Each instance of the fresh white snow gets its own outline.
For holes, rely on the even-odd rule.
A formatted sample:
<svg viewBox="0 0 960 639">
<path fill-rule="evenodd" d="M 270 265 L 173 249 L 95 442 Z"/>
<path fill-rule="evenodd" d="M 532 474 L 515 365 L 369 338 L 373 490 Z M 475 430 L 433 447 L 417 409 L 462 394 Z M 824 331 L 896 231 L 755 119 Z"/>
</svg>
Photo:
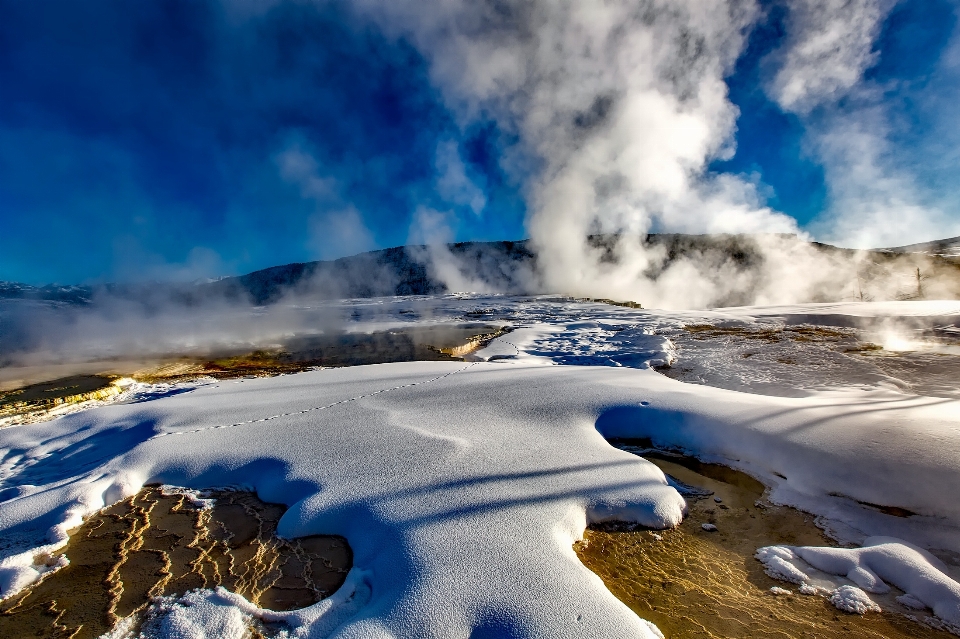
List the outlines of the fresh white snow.
<svg viewBox="0 0 960 639">
<path fill-rule="evenodd" d="M 830 602 L 837 608 L 842 611 L 854 614 L 864 614 L 867 612 L 881 612 L 881 608 L 861 589 L 850 585 L 842 585 L 832 592 L 829 598 Z"/>
<path fill-rule="evenodd" d="M 889 575 L 876 557 L 886 546 L 876 544 L 843 559 L 910 593 L 947 622 L 960 599 L 947 567 L 932 563 L 920 548 L 960 550 L 960 400 L 907 394 L 882 385 L 805 390 L 805 397 L 761 395 L 674 381 L 649 369 L 678 356 L 663 328 L 698 322 L 755 321 L 770 309 L 663 313 L 565 301 L 446 296 L 420 300 L 430 308 L 428 323 L 461 319 L 465 310 L 519 327 L 474 355 L 477 361 L 387 364 L 198 385 L 164 397 L 106 406 L 44 423 L 0 429 L 0 595 L 9 596 L 51 568 L 35 565 L 38 552 L 54 553 L 81 518 L 154 482 L 199 489 L 228 485 L 254 488 L 262 499 L 291 506 L 278 525 L 281 535 L 340 534 L 354 548 L 354 568 L 338 594 L 309 608 L 284 614 L 261 611 L 226 591 L 201 591 L 157 604 L 145 629 L 146 636 L 229 636 L 237 621 L 253 617 L 284 623 L 290 637 L 512 636 L 657 637 L 659 632 L 620 603 L 577 558 L 571 547 L 589 521 L 628 520 L 658 529 L 676 525 L 685 513 L 685 502 L 654 465 L 608 445 L 603 437 L 640 437 L 745 470 L 772 487 L 769 499 L 814 512 L 837 537 L 861 544 L 880 534 L 906 540 L 925 564 L 897 546 L 889 552 L 903 560 Z M 943 323 L 960 314 L 960 305 L 923 304 L 896 312 Z M 770 553 L 806 576 L 797 561 L 816 562 L 830 554 L 786 549 Z M 368 321 L 383 324 L 418 300 L 400 300 Z M 868 504 L 899 507 L 917 514 L 907 518 L 888 516 Z M 823 308 L 793 307 L 794 316 L 824 312 Z"/>
<path fill-rule="evenodd" d="M 838 583 L 831 594 L 831 600 L 839 609 L 860 614 L 879 608 L 866 593 L 884 594 L 890 591 L 888 583 L 904 591 L 897 601 L 913 608 L 931 608 L 936 616 L 960 630 L 960 584 L 948 576 L 948 568 L 938 559 L 926 551 L 900 539 L 885 537 L 871 537 L 858 548 L 804 547 L 773 546 L 759 549 L 757 555 L 770 575 L 789 582 L 823 587 L 823 577 L 819 574 L 844 577 L 852 583 Z"/>
</svg>

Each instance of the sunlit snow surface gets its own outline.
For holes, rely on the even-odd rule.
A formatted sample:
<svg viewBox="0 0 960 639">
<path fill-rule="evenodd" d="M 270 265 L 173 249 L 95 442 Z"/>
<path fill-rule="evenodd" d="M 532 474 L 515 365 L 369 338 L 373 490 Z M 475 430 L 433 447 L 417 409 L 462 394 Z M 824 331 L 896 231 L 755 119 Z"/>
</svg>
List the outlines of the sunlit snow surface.
<svg viewBox="0 0 960 639">
<path fill-rule="evenodd" d="M 0 429 L 0 551 L 0 591 L 5 597 L 38 577 L 37 548 L 53 551 L 83 516 L 155 482 L 194 488 L 234 485 L 254 487 L 262 499 L 291 505 L 278 526 L 282 535 L 339 534 L 350 540 L 355 567 L 336 596 L 293 614 L 261 611 L 225 592 L 201 591 L 188 600 L 158 602 L 143 630 L 150 636 L 229 636 L 251 616 L 275 623 L 289 636 L 516 636 L 653 637 L 659 634 L 612 596 L 570 548 L 588 522 L 622 518 L 658 528 L 676 525 L 685 510 L 683 500 L 654 465 L 608 445 L 603 437 L 644 437 L 746 470 L 772 487 L 771 499 L 817 513 L 834 534 L 858 543 L 877 535 L 897 537 L 925 549 L 960 552 L 960 400 L 946 392 L 923 395 L 841 352 L 826 380 L 817 361 L 795 362 L 786 376 L 769 364 L 761 385 L 741 356 L 726 379 L 722 369 L 740 343 L 699 348 L 687 340 L 686 324 L 762 326 L 815 321 L 926 340 L 948 336 L 960 317 L 960 303 L 855 304 L 664 313 L 544 298 L 447 296 L 341 302 L 327 305 L 351 319 L 353 331 L 416 323 L 483 321 L 514 327 L 467 362 L 402 363 L 316 371 L 281 377 L 203 384 L 173 395 L 98 408 L 45 423 Z M 691 367 L 697 384 L 668 379 L 648 366 Z M 895 518 L 863 504 L 894 506 L 917 514 Z M 755 347 L 767 353 L 795 345 L 760 341 Z M 946 610 L 950 609 L 951 576 L 944 574 Z M 917 601 L 933 607 L 929 596 L 906 589 Z M 843 385 L 844 369 L 855 379 Z"/>
</svg>

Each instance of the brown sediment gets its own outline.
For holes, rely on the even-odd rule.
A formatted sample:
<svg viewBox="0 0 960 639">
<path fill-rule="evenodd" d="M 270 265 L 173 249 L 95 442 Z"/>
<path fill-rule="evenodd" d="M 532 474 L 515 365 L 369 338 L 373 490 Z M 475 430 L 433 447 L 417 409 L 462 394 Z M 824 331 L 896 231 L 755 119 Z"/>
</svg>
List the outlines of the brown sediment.
<svg viewBox="0 0 960 639">
<path fill-rule="evenodd" d="M 775 342 L 785 339 L 799 342 L 820 341 L 837 341 L 852 337 L 854 333 L 849 329 L 842 329 L 810 325 L 794 325 L 770 327 L 726 326 L 717 326 L 710 324 L 691 324 L 683 326 L 683 330 L 691 334 L 697 339 L 708 339 L 727 336 L 745 339 L 752 339 L 770 342 Z"/>
<path fill-rule="evenodd" d="M 574 300 L 580 302 L 590 302 L 599 303 L 635 309 L 643 309 L 642 304 L 632 301 L 619 301 L 606 298 L 573 298 Z"/>
<path fill-rule="evenodd" d="M 868 354 L 873 354 L 883 350 L 883 347 L 877 344 L 865 342 L 855 346 L 843 349 L 843 353 Z"/>
<path fill-rule="evenodd" d="M 691 511 L 679 528 L 663 531 L 632 530 L 620 525 L 591 526 L 574 548 L 585 565 L 600 576 L 611 592 L 643 618 L 654 622 L 668 639 L 681 637 L 724 638 L 846 638 L 895 639 L 911 637 L 947 639 L 954 636 L 916 621 L 915 612 L 895 603 L 894 592 L 879 601 L 884 612 L 858 616 L 837 611 L 824 597 L 799 595 L 793 585 L 771 579 L 753 556 L 757 548 L 769 545 L 827 545 L 831 543 L 814 524 L 811 516 L 791 508 L 776 506 L 762 501 L 763 485 L 743 473 L 717 465 L 705 465 L 691 458 L 644 454 L 668 474 L 686 484 L 713 491 L 708 497 L 686 497 Z M 775 586 L 793 591 L 791 595 L 774 595 L 769 589 Z M 704 522 L 716 525 L 715 533 L 701 529 Z"/>
<path fill-rule="evenodd" d="M 249 492 L 217 491 L 205 496 L 215 500 L 213 508 L 199 509 L 187 495 L 164 495 L 158 487 L 146 487 L 133 497 L 101 511 L 73 532 L 64 551 L 71 563 L 0 606 L 0 637 L 70 637 L 76 639 L 99 637 L 122 618 L 144 612 L 152 597 L 184 593 L 192 589 L 222 586 L 261 607 L 278 611 L 306 607 L 338 590 L 352 564 L 352 554 L 345 538 L 333 536 L 312 536 L 288 541 L 276 537 L 276 525 L 286 507 L 263 502 Z"/>
</svg>

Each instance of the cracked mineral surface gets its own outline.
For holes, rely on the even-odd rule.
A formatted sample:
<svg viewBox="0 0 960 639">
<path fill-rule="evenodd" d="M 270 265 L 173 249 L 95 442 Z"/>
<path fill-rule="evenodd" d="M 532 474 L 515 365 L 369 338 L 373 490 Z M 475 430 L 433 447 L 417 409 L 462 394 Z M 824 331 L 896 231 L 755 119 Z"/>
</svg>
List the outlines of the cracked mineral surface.
<svg viewBox="0 0 960 639">
<path fill-rule="evenodd" d="M 205 493 L 203 502 L 188 493 L 166 492 L 159 486 L 148 486 L 132 497 L 99 512 L 74 531 L 64 552 L 71 563 L 4 604 L 0 616 L 0 637 L 48 637 L 95 638 L 111 629 L 122 618 L 143 613 L 153 597 L 184 593 L 192 589 L 223 586 L 265 609 L 288 610 L 308 606 L 338 590 L 352 564 L 352 553 L 345 539 L 334 536 L 313 536 L 292 540 L 279 539 L 275 534 L 277 522 L 286 509 L 280 505 L 265 503 L 249 492 L 222 490 Z"/>
</svg>

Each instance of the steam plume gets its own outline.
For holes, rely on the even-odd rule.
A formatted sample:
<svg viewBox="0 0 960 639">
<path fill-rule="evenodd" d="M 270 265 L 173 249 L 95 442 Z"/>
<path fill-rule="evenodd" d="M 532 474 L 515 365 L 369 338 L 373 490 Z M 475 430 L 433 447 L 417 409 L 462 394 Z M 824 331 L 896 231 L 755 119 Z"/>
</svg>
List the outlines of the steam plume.
<svg viewBox="0 0 960 639">
<path fill-rule="evenodd" d="M 526 180 L 529 234 L 538 257 L 543 290 L 640 300 L 655 306 L 706 306 L 740 298 L 744 303 L 808 301 L 838 296 L 857 279 L 862 266 L 857 256 L 826 256 L 808 245 L 793 219 L 764 205 L 752 178 L 708 172 L 709 162 L 733 154 L 737 109 L 728 98 L 725 77 L 744 48 L 745 38 L 761 11 L 756 2 L 731 0 L 662 0 L 559 3 L 506 1 L 493 2 L 387 2 L 360 0 L 358 6 L 394 36 L 410 38 L 429 61 L 433 80 L 462 122 L 489 117 L 521 139 L 505 169 L 519 156 L 534 159 L 523 167 L 536 166 Z M 769 91 L 784 109 L 805 116 L 817 105 L 846 96 L 860 84 L 865 69 L 877 58 L 872 45 L 891 3 L 883 0 L 806 0 L 790 5 L 789 35 Z M 835 127 L 816 138 L 826 160 L 833 195 L 848 210 L 828 224 L 831 232 L 877 240 L 888 235 L 875 231 L 900 213 L 909 225 L 938 219 L 910 198 L 906 181 L 882 163 L 882 138 L 864 136 L 866 127 L 857 126 L 844 138 Z M 720 253 L 701 253 L 668 260 L 662 249 L 644 244 L 646 233 L 660 231 L 704 233 L 760 233 L 754 242 L 760 258 L 747 266 Z M 851 181 L 837 168 L 860 152 Z M 851 228 L 857 218 L 869 230 Z M 608 238 L 602 247 L 594 240 L 598 235 Z M 795 240 L 770 234 L 797 234 Z"/>
</svg>

